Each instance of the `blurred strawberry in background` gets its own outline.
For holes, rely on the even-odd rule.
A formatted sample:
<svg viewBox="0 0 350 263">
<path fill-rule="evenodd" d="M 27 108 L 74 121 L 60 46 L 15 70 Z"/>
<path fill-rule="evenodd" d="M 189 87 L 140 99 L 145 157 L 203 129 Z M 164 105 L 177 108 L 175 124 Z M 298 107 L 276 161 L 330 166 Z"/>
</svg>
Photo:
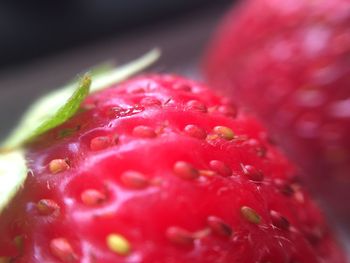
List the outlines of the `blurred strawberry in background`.
<svg viewBox="0 0 350 263">
<path fill-rule="evenodd" d="M 217 87 L 254 111 L 264 120 L 275 135 L 277 140 L 286 150 L 311 176 L 305 178 L 310 188 L 319 194 L 322 199 L 326 200 L 331 211 L 336 211 L 335 217 L 344 221 L 350 218 L 350 211 L 347 200 L 350 200 L 350 75 L 350 0 L 284 0 L 249 0 L 243 2 L 228 13 L 215 35 L 206 55 L 204 65 L 205 75 L 211 84 Z"/>
</svg>

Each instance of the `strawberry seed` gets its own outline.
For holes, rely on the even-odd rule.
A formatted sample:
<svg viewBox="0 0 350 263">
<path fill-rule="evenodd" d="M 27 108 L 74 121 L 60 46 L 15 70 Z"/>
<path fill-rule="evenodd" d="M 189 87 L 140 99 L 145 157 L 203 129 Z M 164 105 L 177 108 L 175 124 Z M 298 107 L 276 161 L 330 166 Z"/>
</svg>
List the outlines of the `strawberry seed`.
<svg viewBox="0 0 350 263">
<path fill-rule="evenodd" d="M 261 218 L 259 214 L 253 209 L 247 206 L 242 206 L 241 209 L 241 213 L 244 218 L 245 219 L 249 222 L 255 224 L 259 224 L 261 222 Z"/>
<path fill-rule="evenodd" d="M 131 251 L 131 246 L 128 240 L 123 236 L 119 234 L 115 233 L 111 234 L 109 234 L 106 239 L 106 242 L 109 249 L 114 252 L 120 255 L 124 256 L 128 255 Z"/>
<path fill-rule="evenodd" d="M 181 178 L 189 180 L 194 179 L 196 179 L 199 175 L 199 173 L 197 169 L 196 169 L 190 164 L 186 162 L 182 161 L 177 161 L 179 162 L 176 162 L 173 169 L 176 175 L 180 177 Z"/>
<path fill-rule="evenodd" d="M 233 232 L 231 226 L 230 226 L 221 219 L 215 216 L 209 216 L 207 219 L 207 223 L 211 230 L 215 233 L 222 236 L 231 236 Z"/>
<path fill-rule="evenodd" d="M 53 159 L 55 160 L 51 160 L 49 164 L 49 168 L 50 172 L 54 174 L 62 172 L 68 170 L 70 167 L 67 161 L 68 160 L 62 159 Z"/>
<path fill-rule="evenodd" d="M 178 227 L 169 227 L 166 232 L 166 236 L 168 239 L 170 241 L 175 244 L 185 246 L 192 245 L 194 241 L 194 238 L 192 234 L 186 230 L 183 229 Z"/>
</svg>

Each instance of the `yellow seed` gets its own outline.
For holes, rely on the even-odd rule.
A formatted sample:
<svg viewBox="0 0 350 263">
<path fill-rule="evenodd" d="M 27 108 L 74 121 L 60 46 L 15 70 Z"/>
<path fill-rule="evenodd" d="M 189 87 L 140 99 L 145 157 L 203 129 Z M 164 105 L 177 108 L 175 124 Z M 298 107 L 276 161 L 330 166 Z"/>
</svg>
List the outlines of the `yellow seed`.
<svg viewBox="0 0 350 263">
<path fill-rule="evenodd" d="M 232 140 L 234 137 L 234 132 L 229 128 L 225 126 L 215 126 L 213 130 L 215 134 L 216 134 L 222 138 L 226 140 Z"/>
<path fill-rule="evenodd" d="M 62 172 L 69 169 L 70 168 L 69 165 L 66 160 L 62 159 L 54 159 L 50 161 L 49 165 L 49 169 L 51 173 L 55 174 L 61 172 Z"/>
<path fill-rule="evenodd" d="M 253 209 L 249 207 L 245 206 L 242 206 L 241 209 L 241 213 L 244 218 L 251 223 L 255 224 L 259 224 L 261 222 L 261 218 L 259 214 Z"/>
<path fill-rule="evenodd" d="M 109 234 L 106 239 L 107 245 L 110 250 L 120 255 L 127 255 L 129 254 L 131 250 L 131 246 L 129 242 L 126 238 L 119 234 L 114 234 Z"/>
</svg>

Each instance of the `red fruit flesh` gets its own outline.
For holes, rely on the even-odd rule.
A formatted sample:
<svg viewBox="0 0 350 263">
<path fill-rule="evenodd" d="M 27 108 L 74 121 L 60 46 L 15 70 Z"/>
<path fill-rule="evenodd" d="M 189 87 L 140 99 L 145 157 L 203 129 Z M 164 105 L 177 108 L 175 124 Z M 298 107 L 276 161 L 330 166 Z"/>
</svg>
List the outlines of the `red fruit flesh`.
<svg viewBox="0 0 350 263">
<path fill-rule="evenodd" d="M 15 257 L 15 262 L 23 263 L 46 262 L 88 262 L 115 263 L 119 262 L 166 263 L 188 262 L 209 263 L 243 262 L 247 263 L 266 262 L 323 262 L 344 263 L 344 258 L 321 214 L 308 195 L 297 182 L 294 168 L 277 149 L 268 142 L 266 132 L 255 119 L 239 111 L 234 117 L 218 108 L 230 107 L 201 84 L 170 75 L 159 76 L 154 75 L 137 78 L 88 97 L 78 114 L 61 126 L 47 133 L 28 146 L 27 156 L 32 175 L 28 177 L 23 189 L 0 218 L 0 256 Z M 23 237 L 23 246 L 19 251 L 12 240 L 17 236 Z M 50 165 L 52 160 L 56 160 L 55 170 Z M 75 131 L 67 135 L 66 130 Z M 186 86 L 185 91 L 178 86 Z"/>
<path fill-rule="evenodd" d="M 347 203 L 342 200 L 350 200 L 350 140 L 348 135 L 350 130 L 350 2 L 346 0 L 318 1 L 298 0 L 285 1 L 275 0 L 247 0 L 227 15 L 216 34 L 207 54 L 205 64 L 205 73 L 211 84 L 253 110 L 265 121 L 268 127 L 291 156 L 312 176 L 307 178 L 309 187 L 320 194 L 337 213 L 338 218 L 348 222 L 350 211 Z"/>
</svg>

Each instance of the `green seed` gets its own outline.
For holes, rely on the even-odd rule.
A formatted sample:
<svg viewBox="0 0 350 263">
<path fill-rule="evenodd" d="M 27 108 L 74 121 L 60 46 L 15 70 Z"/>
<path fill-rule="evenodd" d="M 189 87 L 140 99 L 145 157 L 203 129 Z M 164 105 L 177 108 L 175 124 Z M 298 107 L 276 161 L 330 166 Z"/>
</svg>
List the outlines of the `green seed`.
<svg viewBox="0 0 350 263">
<path fill-rule="evenodd" d="M 222 138 L 226 140 L 231 140 L 233 139 L 235 135 L 233 131 L 229 128 L 225 126 L 216 126 L 215 128 L 214 126 L 213 132 Z"/>
<path fill-rule="evenodd" d="M 244 218 L 251 223 L 255 224 L 259 224 L 261 222 L 261 218 L 259 214 L 253 209 L 247 206 L 242 206 L 241 209 L 241 213 Z"/>
</svg>

